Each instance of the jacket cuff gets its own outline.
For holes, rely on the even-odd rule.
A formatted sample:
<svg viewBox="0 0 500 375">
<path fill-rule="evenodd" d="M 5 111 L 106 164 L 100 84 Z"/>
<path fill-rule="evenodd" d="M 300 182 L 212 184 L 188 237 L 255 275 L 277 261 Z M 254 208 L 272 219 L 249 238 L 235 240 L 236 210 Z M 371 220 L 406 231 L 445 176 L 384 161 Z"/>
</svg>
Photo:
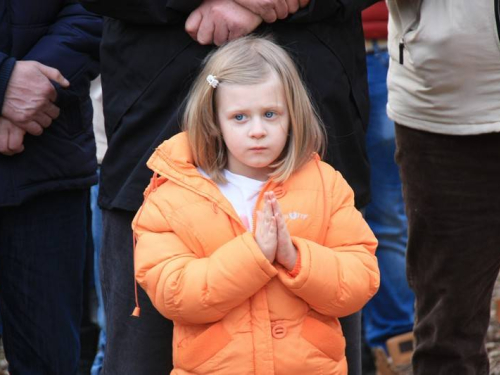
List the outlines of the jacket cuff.
<svg viewBox="0 0 500 375">
<path fill-rule="evenodd" d="M 0 115 L 2 112 L 4 102 L 5 92 L 7 88 L 10 78 L 16 62 L 16 59 L 0 53 Z"/>
<path fill-rule="evenodd" d="M 296 247 L 298 256 L 296 264 L 293 270 L 289 272 L 284 267 L 280 267 L 278 275 L 279 279 L 284 283 L 284 285 L 291 289 L 298 289 L 302 288 L 309 278 L 310 273 L 311 259 L 311 254 L 306 241 L 298 237 L 291 236 L 292 243 Z"/>
<path fill-rule="evenodd" d="M 290 277 L 295 277 L 299 274 L 301 267 L 301 259 L 300 250 L 297 249 L 297 255 L 296 262 L 294 267 L 291 271 L 287 272 Z"/>
</svg>

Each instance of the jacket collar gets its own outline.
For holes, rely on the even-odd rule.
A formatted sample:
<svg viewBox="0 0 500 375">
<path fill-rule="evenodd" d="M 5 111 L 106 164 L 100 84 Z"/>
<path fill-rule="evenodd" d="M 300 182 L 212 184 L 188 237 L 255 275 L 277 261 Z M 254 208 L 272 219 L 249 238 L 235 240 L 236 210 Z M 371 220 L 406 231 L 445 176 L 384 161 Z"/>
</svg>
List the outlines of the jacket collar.
<svg viewBox="0 0 500 375">
<path fill-rule="evenodd" d="M 189 144 L 187 133 L 183 132 L 174 136 L 160 145 L 151 156 L 147 163 L 148 167 L 160 176 L 160 183 L 162 179 L 169 180 L 210 200 L 216 205 L 235 219 L 235 220 L 240 221 L 239 217 L 230 203 L 223 195 L 220 191 L 216 183 L 200 174 L 194 163 L 193 156 Z"/>
</svg>

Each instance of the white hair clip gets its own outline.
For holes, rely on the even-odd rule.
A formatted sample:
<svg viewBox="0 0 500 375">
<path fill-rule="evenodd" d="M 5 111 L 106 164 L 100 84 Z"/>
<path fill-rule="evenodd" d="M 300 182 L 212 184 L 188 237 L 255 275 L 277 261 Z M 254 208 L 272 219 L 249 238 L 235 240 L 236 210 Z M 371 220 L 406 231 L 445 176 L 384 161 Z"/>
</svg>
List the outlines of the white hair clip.
<svg viewBox="0 0 500 375">
<path fill-rule="evenodd" d="M 210 86 L 212 86 L 214 89 L 218 87 L 219 82 L 216 78 L 216 76 L 210 75 L 208 75 L 206 79 Z"/>
</svg>

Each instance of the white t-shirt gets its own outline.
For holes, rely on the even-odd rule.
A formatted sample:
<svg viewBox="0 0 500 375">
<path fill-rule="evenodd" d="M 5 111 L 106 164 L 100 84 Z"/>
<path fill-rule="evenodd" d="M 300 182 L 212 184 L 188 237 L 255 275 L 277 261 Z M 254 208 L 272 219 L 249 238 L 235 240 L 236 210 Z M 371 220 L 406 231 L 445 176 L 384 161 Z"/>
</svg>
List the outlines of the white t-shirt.
<svg viewBox="0 0 500 375">
<path fill-rule="evenodd" d="M 223 184 L 217 182 L 217 185 L 225 197 L 232 205 L 236 212 L 240 217 L 243 223 L 249 231 L 253 231 L 253 214 L 259 194 L 265 183 L 264 181 L 256 180 L 240 175 L 235 174 L 225 169 L 223 173 L 228 182 Z M 208 178 L 210 177 L 200 168 L 197 168 L 202 175 Z"/>
</svg>

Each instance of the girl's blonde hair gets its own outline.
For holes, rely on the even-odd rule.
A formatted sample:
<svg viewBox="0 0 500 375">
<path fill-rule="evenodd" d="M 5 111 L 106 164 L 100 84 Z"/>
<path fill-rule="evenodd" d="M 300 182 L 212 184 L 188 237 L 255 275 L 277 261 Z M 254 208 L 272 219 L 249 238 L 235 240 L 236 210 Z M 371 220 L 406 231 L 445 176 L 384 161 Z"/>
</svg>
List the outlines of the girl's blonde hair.
<svg viewBox="0 0 500 375">
<path fill-rule="evenodd" d="M 292 173 L 309 161 L 314 153 L 323 154 L 326 139 L 324 127 L 301 80 L 294 63 L 285 50 L 267 38 L 247 36 L 228 43 L 210 54 L 204 61 L 202 70 L 194 82 L 189 94 L 183 118 L 182 128 L 187 132 L 195 164 L 200 167 L 216 182 L 226 182 L 222 172 L 227 164 L 227 151 L 218 122 L 216 110 L 216 90 L 206 81 L 207 75 L 213 75 L 222 84 L 251 85 L 261 83 L 270 78 L 271 73 L 276 73 L 283 85 L 290 118 L 289 137 L 281 156 L 273 164 L 274 171 L 268 176 L 278 182 L 282 182 L 289 178 Z"/>
</svg>

